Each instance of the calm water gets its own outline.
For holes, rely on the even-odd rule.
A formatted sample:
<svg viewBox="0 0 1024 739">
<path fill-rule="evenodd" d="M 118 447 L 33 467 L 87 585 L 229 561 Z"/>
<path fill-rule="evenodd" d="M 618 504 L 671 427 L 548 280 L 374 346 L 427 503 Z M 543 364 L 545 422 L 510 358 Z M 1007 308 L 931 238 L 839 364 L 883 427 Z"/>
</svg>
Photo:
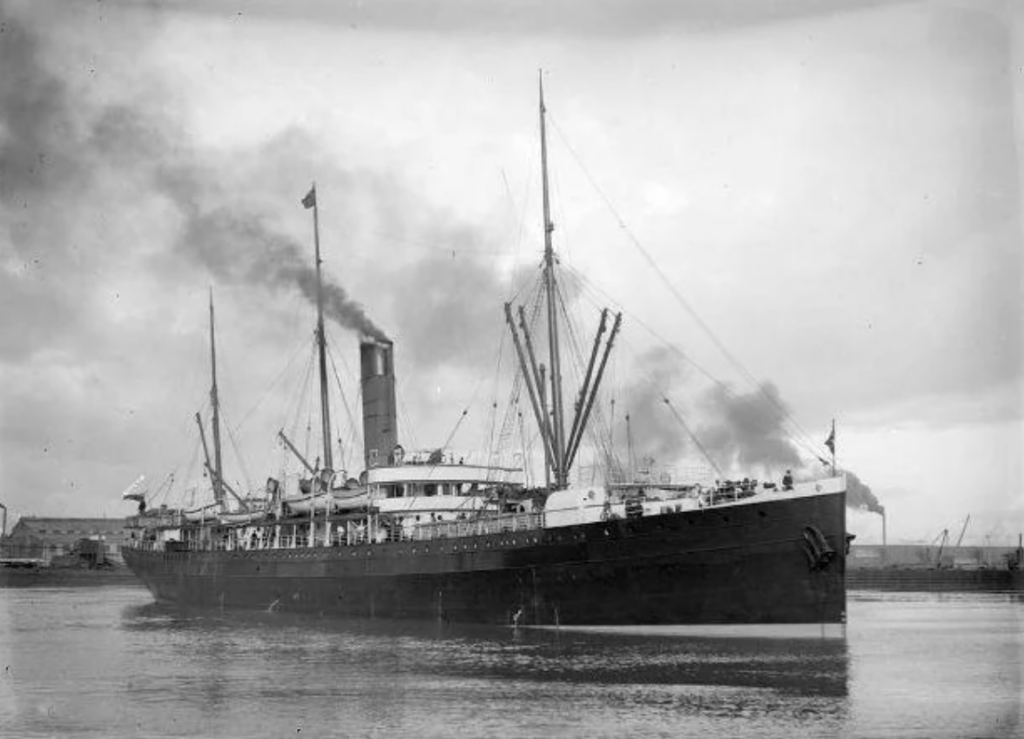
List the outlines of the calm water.
<svg viewBox="0 0 1024 739">
<path fill-rule="evenodd" d="M 788 631 L 722 636 L 664 630 L 618 631 L 535 631 L 374 622 L 341 622 L 276 614 L 185 613 L 153 604 L 145 589 L 122 587 L 0 589 L 0 737 L 488 736 L 903 737 L 1024 737 L 1024 597 L 1003 595 L 851 594 L 846 638 L 795 637 Z"/>
</svg>

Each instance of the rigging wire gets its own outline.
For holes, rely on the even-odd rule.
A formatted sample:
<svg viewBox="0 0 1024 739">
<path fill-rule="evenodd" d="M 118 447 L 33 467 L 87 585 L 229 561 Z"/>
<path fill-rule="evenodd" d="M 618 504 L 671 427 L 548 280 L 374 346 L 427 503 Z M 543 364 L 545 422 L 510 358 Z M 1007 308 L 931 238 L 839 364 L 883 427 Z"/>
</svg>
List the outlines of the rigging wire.
<svg viewBox="0 0 1024 739">
<path fill-rule="evenodd" d="M 519 402 L 523 378 L 517 364 L 513 374 L 509 396 L 499 434 L 498 449 L 499 456 L 504 454 L 506 444 L 510 444 L 515 433 L 516 415 L 520 415 Z"/>
<path fill-rule="evenodd" d="M 497 423 L 497 412 L 498 406 L 497 399 L 497 395 L 503 356 L 507 338 L 506 333 L 502 330 L 495 365 L 495 369 L 493 383 L 493 390 L 491 396 L 491 405 L 489 429 L 487 449 L 487 460 L 490 461 L 494 452 L 494 436 Z"/>
<path fill-rule="evenodd" d="M 699 450 L 711 465 L 716 472 L 719 478 L 725 478 L 724 474 L 708 451 L 706 450 L 697 437 L 686 423 L 682 416 L 672 404 L 668 397 L 663 396 L 662 400 Z"/>
<path fill-rule="evenodd" d="M 247 486 L 250 490 L 254 487 L 253 480 L 249 473 L 239 445 L 230 423 L 227 423 L 227 413 L 222 409 L 221 412 L 224 416 L 226 421 L 224 425 L 226 430 L 239 466 L 240 467 Z"/>
<path fill-rule="evenodd" d="M 522 411 L 517 411 L 517 427 L 512 431 L 518 431 L 520 439 L 522 458 L 522 465 L 524 476 L 524 484 L 527 488 L 531 486 L 530 475 L 532 454 L 528 450 L 526 433 Z"/>
<path fill-rule="evenodd" d="M 664 338 L 654 329 L 636 315 L 630 314 L 631 321 L 639 325 L 661 344 L 691 366 L 729 397 L 735 400 L 752 404 L 756 401 L 748 396 L 743 396 L 726 383 L 716 377 L 697 362 L 674 343 Z M 791 426 L 788 430 L 788 435 L 792 438 L 793 442 L 818 460 L 823 456 L 808 440 L 808 435 L 800 429 L 793 418 L 783 408 L 780 419 Z M 568 266 L 568 268 L 580 281 L 583 294 L 594 305 L 598 307 L 599 303 L 591 292 L 598 293 L 602 299 L 610 302 L 620 310 L 625 311 L 617 301 L 582 273 Z M 767 394 L 763 387 L 758 387 L 759 394 Z M 623 337 L 623 344 L 631 344 Z"/>
<path fill-rule="evenodd" d="M 513 241 L 513 251 L 506 302 L 511 303 L 519 293 L 515 290 L 515 278 L 519 263 L 526 217 L 526 205 L 528 201 L 532 178 L 528 175 L 525 184 L 522 207 L 517 206 L 506 172 L 502 168 L 501 173 L 506 195 L 510 206 L 510 210 L 514 217 L 518 212 L 516 236 Z M 491 422 L 487 452 L 488 461 L 495 453 L 494 433 L 497 422 L 498 408 L 497 397 L 503 356 L 508 337 L 503 329 L 495 365 L 494 388 L 492 395 L 492 405 Z M 507 439 L 509 418 L 519 391 L 519 374 L 514 372 L 510 397 L 498 436 L 498 445 L 497 454 L 500 461 L 504 453 L 504 440 Z M 533 163 L 531 158 L 529 167 L 532 172 Z"/>
<path fill-rule="evenodd" d="M 236 425 L 235 431 L 240 431 L 242 427 L 270 394 L 273 389 L 277 386 L 291 369 L 297 358 L 303 354 L 301 350 L 301 344 L 297 343 L 291 354 L 290 358 L 283 368 L 253 405 L 244 413 L 241 419 Z"/>
<path fill-rule="evenodd" d="M 196 463 L 197 464 L 200 445 L 200 441 L 198 437 L 193 440 L 192 451 L 189 456 L 189 460 L 185 468 L 185 473 L 184 480 L 187 481 L 193 479 Z M 184 489 L 181 494 L 184 494 Z"/>
<path fill-rule="evenodd" d="M 721 470 L 707 452 L 696 435 L 686 423 L 674 406 L 672 406 L 668 398 L 664 396 L 662 398 L 684 430 L 697 447 L 701 454 L 706 457 L 716 471 L 722 476 Z M 570 268 L 570 272 L 581 281 L 581 292 L 596 306 L 597 302 L 593 300 L 593 296 L 587 294 L 587 289 L 591 285 L 584 275 Z M 704 372 L 707 377 L 719 387 L 735 399 L 742 400 L 744 399 L 736 393 L 726 384 L 721 382 L 708 373 Z M 673 345 L 663 340 L 651 329 L 645 326 L 651 333 L 669 348 L 675 351 L 696 367 L 698 366 L 688 358 L 683 352 Z M 592 427 L 588 429 L 592 442 L 600 448 L 605 444 L 603 440 Z M 607 434 L 609 440 L 608 446 L 611 450 L 610 459 L 615 459 L 614 450 L 610 443 L 611 433 L 610 429 L 601 429 Z M 594 421 L 594 427 L 601 427 L 601 419 L 595 416 Z M 635 461 L 632 457 L 632 450 L 631 453 L 631 465 L 635 467 Z M 629 342 L 623 337 L 622 342 L 629 345 Z M 647 375 L 649 381 L 653 382 L 653 378 Z M 600 411 L 600 406 L 595 406 L 596 410 Z M 800 438 L 793 439 L 799 443 Z"/>
<path fill-rule="evenodd" d="M 786 408 L 766 391 L 763 383 L 758 382 L 751 372 L 725 346 L 709 326 L 701 318 L 660 268 L 618 212 L 607 195 L 603 191 L 568 141 L 555 120 L 549 115 L 556 132 L 580 168 L 584 175 L 611 213 L 620 229 L 625 233 L 629 241 L 638 251 L 666 288 L 742 377 L 753 386 L 762 397 L 773 406 L 802 434 L 810 440 L 810 435 L 799 425 Z M 822 454 L 815 452 L 816 457 L 821 458 Z"/>
<path fill-rule="evenodd" d="M 175 472 L 173 469 L 164 480 L 160 484 L 154 494 L 155 499 L 158 495 L 161 504 L 166 503 L 169 494 L 175 479 Z"/>
<path fill-rule="evenodd" d="M 514 284 L 516 272 L 518 268 L 525 227 L 526 213 L 526 204 L 528 203 L 532 182 L 533 159 L 530 160 L 521 209 L 517 209 L 507 180 L 503 169 L 502 174 L 506 187 L 506 192 L 513 206 L 513 211 L 519 210 L 519 221 L 514 244 L 513 263 L 509 275 L 508 293 L 506 302 L 512 302 L 515 298 Z"/>
<path fill-rule="evenodd" d="M 468 414 L 468 407 L 463 410 L 441 448 L 442 449 L 448 449 L 453 438 L 464 420 Z"/>
<path fill-rule="evenodd" d="M 352 441 L 354 446 L 356 422 L 342 384 L 335 358 L 334 352 L 328 350 L 327 355 L 329 360 L 340 398 L 349 423 L 349 440 Z M 350 469 L 348 463 L 350 456 L 346 450 L 351 448 L 348 444 L 342 451 L 342 462 L 346 469 Z M 340 423 L 335 430 L 338 435 L 339 441 L 342 437 Z"/>
<path fill-rule="evenodd" d="M 521 395 L 524 379 L 519 362 L 512 362 L 514 366 L 512 384 L 499 438 L 508 438 L 514 431 L 516 413 L 520 413 L 518 406 Z M 535 322 L 539 307 L 539 300 L 541 275 L 539 267 L 534 274 L 532 280 L 527 281 L 518 293 L 511 294 L 508 301 L 510 305 L 518 295 L 523 294 L 535 301 L 531 308 L 533 316 L 532 322 Z"/>
<path fill-rule="evenodd" d="M 316 357 L 315 354 L 315 344 L 313 350 L 310 354 L 303 380 L 299 387 L 296 400 L 294 407 L 294 415 L 290 424 L 287 423 L 287 416 L 282 426 L 289 429 L 289 436 L 295 437 L 297 433 L 303 411 L 309 402 L 309 391 Z"/>
<path fill-rule="evenodd" d="M 474 404 L 480 388 L 483 383 L 483 377 L 477 380 L 470 398 L 444 443 L 442 449 L 448 449 L 455 434 L 458 430 L 462 423 L 468 415 L 469 410 Z"/>
<path fill-rule="evenodd" d="M 426 251 L 432 251 L 452 255 L 461 254 L 495 256 L 505 256 L 505 252 L 499 250 L 475 249 L 455 249 L 450 246 L 437 243 L 430 243 L 420 240 L 411 239 L 375 229 L 371 227 L 366 227 L 366 232 L 378 238 L 409 247 Z"/>
<path fill-rule="evenodd" d="M 419 448 L 418 442 L 413 427 L 408 409 L 400 393 L 397 398 L 398 411 L 401 417 L 402 428 L 405 429 L 405 434 L 407 434 L 410 441 L 409 447 L 414 449 Z"/>
<path fill-rule="evenodd" d="M 560 239 L 562 247 L 560 254 L 564 255 L 565 259 L 571 263 L 572 259 L 571 247 L 569 238 L 568 221 L 562 206 L 561 190 L 559 176 L 557 168 L 553 166 L 553 160 L 549 151 L 548 164 L 549 176 L 551 183 L 554 197 L 552 199 L 558 215 L 559 221 L 562 227 L 558 232 L 562 235 Z"/>
</svg>

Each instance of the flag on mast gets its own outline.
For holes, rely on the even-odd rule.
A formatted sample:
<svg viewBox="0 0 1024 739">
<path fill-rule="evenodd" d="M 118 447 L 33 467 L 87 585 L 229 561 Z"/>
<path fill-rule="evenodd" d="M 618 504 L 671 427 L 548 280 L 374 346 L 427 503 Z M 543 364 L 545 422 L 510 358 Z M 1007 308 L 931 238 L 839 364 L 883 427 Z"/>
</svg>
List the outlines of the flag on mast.
<svg viewBox="0 0 1024 739">
<path fill-rule="evenodd" d="M 835 454 L 835 421 L 833 420 L 830 434 L 826 440 L 825 444 L 833 455 Z"/>
<path fill-rule="evenodd" d="M 307 209 L 313 208 L 316 204 L 316 195 L 315 184 L 306 195 L 302 198 L 301 202 L 303 206 Z"/>
</svg>

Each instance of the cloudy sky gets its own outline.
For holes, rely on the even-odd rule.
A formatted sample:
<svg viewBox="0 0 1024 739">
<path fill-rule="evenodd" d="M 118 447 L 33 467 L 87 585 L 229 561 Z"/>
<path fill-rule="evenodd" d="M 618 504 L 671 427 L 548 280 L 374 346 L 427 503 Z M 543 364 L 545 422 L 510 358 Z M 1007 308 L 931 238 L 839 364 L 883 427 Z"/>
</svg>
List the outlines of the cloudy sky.
<svg viewBox="0 0 1024 739">
<path fill-rule="evenodd" d="M 305 438 L 310 392 L 304 392 L 314 321 L 302 288 L 311 261 L 312 226 L 298 200 L 318 182 L 324 266 L 349 329 L 333 322 L 329 330 L 345 402 L 336 401 L 335 423 L 356 471 L 357 442 L 346 429 L 357 408 L 355 310 L 396 341 L 402 442 L 479 451 L 500 435 L 510 365 L 501 304 L 533 283 L 541 253 L 537 73 L 543 67 L 548 106 L 555 243 L 584 353 L 603 304 L 625 311 L 623 334 L 609 367 L 603 415 L 624 450 L 623 414 L 630 412 L 636 452 L 683 465 L 701 462 L 688 428 L 722 467 L 747 464 L 759 477 L 802 462 L 811 474 L 834 417 L 839 461 L 869 485 L 887 510 L 890 540 L 929 540 L 973 516 L 966 541 L 1004 543 L 1024 529 L 1021 192 L 1018 148 L 1024 117 L 1024 16 L 1011 2 L 825 0 L 637 2 L 300 1 L 0 2 L 0 500 L 16 515 L 123 515 L 120 492 L 141 473 L 156 487 L 173 470 L 179 482 L 197 473 L 194 412 L 208 407 L 207 294 L 216 292 L 221 391 L 234 461 L 228 476 L 257 484 L 283 464 L 276 429 Z M 879 538 L 878 516 L 854 513 L 850 526 L 864 541 Z"/>
</svg>

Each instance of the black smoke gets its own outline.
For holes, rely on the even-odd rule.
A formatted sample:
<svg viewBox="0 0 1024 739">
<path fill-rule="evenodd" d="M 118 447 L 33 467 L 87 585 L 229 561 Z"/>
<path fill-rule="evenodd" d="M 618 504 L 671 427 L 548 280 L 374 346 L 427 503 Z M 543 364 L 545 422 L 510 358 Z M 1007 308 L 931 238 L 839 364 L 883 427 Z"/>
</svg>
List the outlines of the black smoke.
<svg viewBox="0 0 1024 739">
<path fill-rule="evenodd" d="M 636 359 L 636 379 L 625 392 L 626 407 L 625 413 L 629 415 L 629 430 L 637 458 L 652 456 L 660 463 L 667 464 L 676 460 L 687 449 L 685 431 L 666 402 L 666 397 L 672 403 L 673 390 L 680 386 L 686 376 L 686 367 L 680 360 L 677 354 L 667 347 L 655 346 L 644 353 Z"/>
<path fill-rule="evenodd" d="M 860 509 L 884 515 L 884 508 L 873 493 L 870 487 L 864 484 L 857 475 L 852 472 L 847 470 L 845 472 L 847 480 L 847 506 L 851 508 Z"/>
<path fill-rule="evenodd" d="M 723 469 L 735 468 L 741 470 L 757 468 L 769 471 L 801 467 L 802 461 L 785 428 L 788 412 L 776 386 L 770 382 L 764 382 L 756 390 L 738 394 L 725 385 L 715 385 L 705 392 L 701 405 L 709 417 L 697 433 L 703 445 Z"/>
<path fill-rule="evenodd" d="M 202 172 L 180 164 L 160 167 L 157 178 L 160 188 L 177 206 L 184 222 L 178 241 L 179 250 L 207 268 L 218 279 L 231 283 L 259 286 L 273 290 L 296 288 L 315 306 L 317 277 L 312 251 L 274 228 L 261 213 L 243 206 L 216 205 L 211 210 L 204 207 L 201 195 L 206 190 L 198 180 Z M 387 342 L 387 335 L 368 316 L 363 306 L 352 298 L 344 287 L 324 275 L 323 304 L 325 315 L 344 328 L 350 329 L 365 337 Z"/>
<path fill-rule="evenodd" d="M 256 205 L 228 195 L 224 176 L 206 161 L 218 162 L 218 157 L 191 144 L 177 118 L 147 99 L 95 105 L 49 68 L 46 60 L 48 49 L 33 26 L 0 4 L 0 163 L 0 205 L 4 205 L 8 239 L 29 261 L 42 251 L 50 258 L 74 248 L 75 238 L 90 218 L 86 213 L 112 207 L 102 196 L 112 189 L 129 187 L 133 200 L 124 209 L 139 208 L 155 199 L 168 200 L 177 216 L 178 233 L 171 246 L 176 254 L 204 268 L 217 280 L 275 290 L 296 289 L 313 303 L 316 299 L 316 274 L 311 252 L 270 223 Z M 369 337 L 385 339 L 384 333 L 342 286 L 325 273 L 324 306 L 326 315 L 342 326 Z M 291 207 L 298 209 L 302 192 L 296 192 Z M 111 252 L 126 249 L 125 245 L 109 244 Z"/>
</svg>

